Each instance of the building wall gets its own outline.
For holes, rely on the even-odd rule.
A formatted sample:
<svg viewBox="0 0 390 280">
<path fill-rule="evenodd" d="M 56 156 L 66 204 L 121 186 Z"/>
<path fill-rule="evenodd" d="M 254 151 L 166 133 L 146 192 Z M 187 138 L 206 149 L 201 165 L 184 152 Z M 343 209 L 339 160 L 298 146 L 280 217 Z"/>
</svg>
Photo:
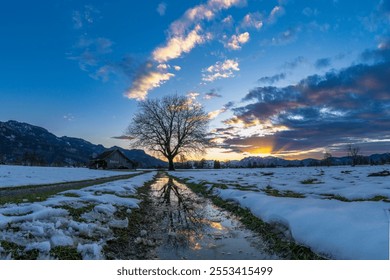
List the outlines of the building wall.
<svg viewBox="0 0 390 280">
<path fill-rule="evenodd" d="M 133 165 L 120 154 L 121 153 L 115 152 L 108 157 L 106 158 L 107 166 L 108 169 L 113 169 L 118 168 L 123 166 L 132 169 L 133 167 Z"/>
</svg>

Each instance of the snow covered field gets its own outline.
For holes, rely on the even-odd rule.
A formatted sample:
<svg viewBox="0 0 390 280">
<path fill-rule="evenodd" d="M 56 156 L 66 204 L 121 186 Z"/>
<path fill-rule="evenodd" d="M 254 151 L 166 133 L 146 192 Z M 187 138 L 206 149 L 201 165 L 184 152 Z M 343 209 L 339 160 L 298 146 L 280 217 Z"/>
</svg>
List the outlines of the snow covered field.
<svg viewBox="0 0 390 280">
<path fill-rule="evenodd" d="M 73 168 L 51 167 L 40 167 L 20 166 L 0 165 L 0 188 L 16 186 L 47 184 L 63 182 L 75 181 L 101 178 L 134 173 L 134 172 L 109 171 L 99 170 L 93 170 L 86 168 Z"/>
<path fill-rule="evenodd" d="M 75 190 L 69 190 L 51 197 L 45 201 L 41 202 L 14 204 L 7 204 L 0 206 L 0 259 L 7 259 L 12 258 L 10 253 L 4 248 L 6 244 L 12 243 L 20 246 L 18 250 L 25 253 L 34 249 L 39 259 L 52 259 L 51 250 L 59 246 L 70 246 L 76 249 L 83 259 L 103 259 L 102 250 L 107 241 L 113 238 L 112 229 L 128 227 L 128 218 L 121 219 L 115 217 L 114 213 L 121 207 L 126 207 L 128 214 L 132 208 L 138 207 L 139 201 L 133 197 L 137 188 L 143 186 L 145 182 L 152 180 L 157 172 L 149 172 L 129 179 L 116 181 Z"/>
<path fill-rule="evenodd" d="M 267 222 L 275 222 L 285 224 L 290 230 L 293 238 L 299 243 L 306 245 L 316 252 L 337 259 L 385 259 L 389 258 L 390 177 L 367 177 L 370 173 L 383 171 L 390 168 L 385 166 L 359 166 L 355 167 L 344 166 L 340 167 L 326 167 L 316 168 L 312 167 L 290 168 L 250 169 L 194 170 L 169 172 L 173 175 L 183 179 L 187 178 L 191 182 L 204 184 L 210 188 L 213 184 L 225 184 L 228 188 L 212 188 L 215 194 L 226 200 L 233 200 L 237 202 L 243 207 L 250 209 L 252 213 Z"/>
</svg>

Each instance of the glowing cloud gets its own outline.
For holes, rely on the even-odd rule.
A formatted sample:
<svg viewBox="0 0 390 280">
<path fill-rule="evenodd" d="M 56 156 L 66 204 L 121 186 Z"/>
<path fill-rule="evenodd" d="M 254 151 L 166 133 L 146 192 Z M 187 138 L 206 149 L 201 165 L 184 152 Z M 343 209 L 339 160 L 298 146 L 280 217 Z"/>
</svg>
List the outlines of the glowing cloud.
<svg viewBox="0 0 390 280">
<path fill-rule="evenodd" d="M 155 49 L 152 53 L 151 62 L 158 66 L 151 67 L 145 72 L 140 73 L 133 82 L 131 87 L 125 95 L 129 98 L 144 99 L 147 95 L 149 91 L 160 86 L 175 75 L 166 71 L 171 67 L 167 64 L 171 59 L 176 59 L 189 52 L 195 47 L 212 39 L 212 35 L 203 31 L 201 27 L 202 21 L 211 20 L 223 9 L 227 9 L 233 6 L 237 6 L 246 4 L 246 0 L 209 0 L 207 3 L 196 6 L 187 10 L 181 18 L 172 23 L 168 31 L 168 36 L 165 44 Z M 230 70 L 228 69 L 221 73 L 213 72 L 212 75 L 217 75 L 213 78 L 211 77 L 208 79 L 213 79 L 233 76 L 233 71 L 238 71 L 238 62 L 236 66 L 231 66 Z M 237 37 L 237 44 L 243 44 L 249 39 L 248 35 L 242 34 Z M 160 15 L 164 15 L 166 7 L 162 2 L 158 7 L 158 11 Z M 172 66 L 178 72 L 181 68 L 178 66 Z"/>
<path fill-rule="evenodd" d="M 137 79 L 133 82 L 132 86 L 125 95 L 129 98 L 140 100 L 143 100 L 151 89 L 159 87 L 164 83 L 170 79 L 170 78 L 175 76 L 174 74 L 170 73 L 163 73 L 155 71 L 151 71 L 142 75 Z"/>
<path fill-rule="evenodd" d="M 242 45 L 248 42 L 250 37 L 249 33 L 248 32 L 244 32 L 244 33 L 237 35 L 233 35 L 230 39 L 226 45 L 227 48 L 233 50 L 237 50 L 241 49 Z"/>
<path fill-rule="evenodd" d="M 234 76 L 234 72 L 232 71 L 239 71 L 239 65 L 237 61 L 238 60 L 229 59 L 222 62 L 218 61 L 217 63 L 203 70 L 203 75 L 202 80 L 206 82 L 211 82 L 218 79 L 235 77 Z"/>
<path fill-rule="evenodd" d="M 166 62 L 172 59 L 178 58 L 184 53 L 189 53 L 197 44 L 201 44 L 206 41 L 206 36 L 199 34 L 202 30 L 198 24 L 187 36 L 183 37 L 173 37 L 167 42 L 166 46 L 158 48 L 154 50 L 152 55 L 154 60 L 160 63 Z"/>
</svg>

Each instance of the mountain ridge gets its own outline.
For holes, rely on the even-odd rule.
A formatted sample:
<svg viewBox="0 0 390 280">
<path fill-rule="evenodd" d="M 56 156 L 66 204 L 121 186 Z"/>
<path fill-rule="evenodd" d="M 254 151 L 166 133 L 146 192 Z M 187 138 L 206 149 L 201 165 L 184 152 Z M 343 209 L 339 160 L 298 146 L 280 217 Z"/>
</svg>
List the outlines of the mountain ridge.
<svg viewBox="0 0 390 280">
<path fill-rule="evenodd" d="M 92 158 L 105 151 L 117 148 L 124 152 L 129 159 L 137 162 L 139 166 L 144 168 L 166 166 L 165 162 L 147 154 L 142 150 L 137 149 L 129 150 L 115 146 L 110 148 L 106 148 L 100 144 L 96 145 L 81 138 L 71 137 L 66 136 L 58 137 L 44 128 L 26 123 L 12 120 L 5 122 L 0 122 L 0 163 L 11 164 L 37 165 L 60 166 L 86 166 Z"/>
</svg>

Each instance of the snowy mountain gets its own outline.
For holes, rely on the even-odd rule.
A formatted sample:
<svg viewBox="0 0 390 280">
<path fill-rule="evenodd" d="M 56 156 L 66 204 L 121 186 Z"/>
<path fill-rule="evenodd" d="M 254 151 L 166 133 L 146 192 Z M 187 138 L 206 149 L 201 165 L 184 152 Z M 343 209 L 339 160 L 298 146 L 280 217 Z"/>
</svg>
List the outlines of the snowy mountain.
<svg viewBox="0 0 390 280">
<path fill-rule="evenodd" d="M 64 136 L 58 137 L 43 128 L 36 126 L 11 120 L 7 122 L 0 122 L 0 163 L 36 165 L 69 166 L 69 165 L 80 166 L 86 165 L 90 159 L 107 150 L 103 145 L 96 145 L 82 139 Z M 128 150 L 120 148 L 129 158 L 139 163 L 139 167 L 148 167 L 165 166 L 166 163 L 147 154 L 142 150 Z"/>
</svg>

